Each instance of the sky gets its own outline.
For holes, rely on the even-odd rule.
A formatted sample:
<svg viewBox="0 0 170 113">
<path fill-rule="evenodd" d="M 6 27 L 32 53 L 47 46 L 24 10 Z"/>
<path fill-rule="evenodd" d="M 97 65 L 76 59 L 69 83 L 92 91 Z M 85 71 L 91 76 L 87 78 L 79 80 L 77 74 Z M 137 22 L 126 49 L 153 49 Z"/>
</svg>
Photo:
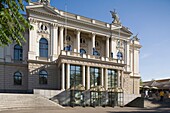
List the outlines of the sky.
<svg viewBox="0 0 170 113">
<path fill-rule="evenodd" d="M 60 10 L 66 10 L 69 12 L 83 16 L 102 21 L 109 23 L 113 22 L 112 21 L 112 18 L 110 12 L 110 11 L 115 9 L 119 16 L 122 24 L 123 25 L 129 28 L 131 32 L 135 35 L 137 34 L 140 39 L 140 43 L 142 46 L 140 53 L 140 73 L 143 81 L 155 79 L 166 78 L 170 78 L 170 0 L 51 0 L 51 6 L 53 6 Z"/>
</svg>

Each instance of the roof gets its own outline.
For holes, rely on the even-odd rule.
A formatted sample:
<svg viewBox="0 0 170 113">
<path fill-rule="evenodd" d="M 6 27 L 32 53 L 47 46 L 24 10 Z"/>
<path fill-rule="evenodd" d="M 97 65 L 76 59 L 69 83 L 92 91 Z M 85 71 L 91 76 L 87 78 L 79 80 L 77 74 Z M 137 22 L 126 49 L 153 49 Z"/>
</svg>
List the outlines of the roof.
<svg viewBox="0 0 170 113">
<path fill-rule="evenodd" d="M 46 9 L 46 12 L 45 9 L 43 13 L 46 13 L 51 12 L 51 14 L 60 16 L 60 17 L 64 17 L 66 16 L 67 18 L 74 19 L 81 21 L 83 21 L 91 24 L 91 23 L 95 25 L 97 25 L 108 28 L 117 27 L 117 24 L 109 23 L 104 22 L 99 20 L 94 19 L 82 16 L 68 12 L 66 12 L 62 10 L 58 10 L 57 8 L 47 5 L 42 4 L 35 2 L 30 2 L 30 3 L 27 7 L 26 5 L 26 9 L 30 9 L 29 10 L 33 9 L 34 11 L 38 11 L 38 8 L 42 8 L 42 7 Z M 123 30 L 121 31 L 130 35 L 134 35 L 133 34 L 127 27 L 120 25 L 122 26 L 121 30 Z"/>
<path fill-rule="evenodd" d="M 142 86 L 144 87 L 147 86 L 152 87 L 156 87 L 160 89 L 170 89 L 170 78 L 166 78 L 168 79 L 162 79 L 147 81 L 143 82 Z"/>
</svg>

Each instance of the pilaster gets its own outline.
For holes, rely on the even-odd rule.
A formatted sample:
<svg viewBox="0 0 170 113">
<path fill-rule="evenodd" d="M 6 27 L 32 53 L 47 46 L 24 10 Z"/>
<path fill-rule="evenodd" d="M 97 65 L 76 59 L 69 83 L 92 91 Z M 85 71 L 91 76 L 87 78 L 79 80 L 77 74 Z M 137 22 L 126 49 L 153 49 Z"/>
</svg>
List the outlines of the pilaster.
<svg viewBox="0 0 170 113">
<path fill-rule="evenodd" d="M 90 68 L 91 67 L 87 66 L 87 80 L 86 89 L 90 89 Z"/>
<path fill-rule="evenodd" d="M 65 90 L 65 64 L 63 63 L 62 62 L 61 67 L 62 68 L 61 71 L 62 71 L 61 74 L 61 89 L 64 90 Z"/>
<path fill-rule="evenodd" d="M 106 37 L 106 57 L 109 58 L 109 37 Z"/>
<path fill-rule="evenodd" d="M 91 53 L 93 56 L 93 48 L 95 48 L 95 38 L 96 34 L 94 33 L 92 33 L 92 40 L 91 44 L 92 42 L 91 47 Z"/>
<path fill-rule="evenodd" d="M 82 68 L 82 83 L 85 88 L 85 65 L 83 65 Z"/>
<path fill-rule="evenodd" d="M 70 88 L 70 64 L 66 64 L 66 69 L 67 67 L 66 71 L 67 75 L 66 76 L 66 86 L 67 84 L 66 89 L 68 89 Z"/>
<path fill-rule="evenodd" d="M 107 91 L 108 87 L 108 69 L 105 69 L 105 88 Z"/>
</svg>

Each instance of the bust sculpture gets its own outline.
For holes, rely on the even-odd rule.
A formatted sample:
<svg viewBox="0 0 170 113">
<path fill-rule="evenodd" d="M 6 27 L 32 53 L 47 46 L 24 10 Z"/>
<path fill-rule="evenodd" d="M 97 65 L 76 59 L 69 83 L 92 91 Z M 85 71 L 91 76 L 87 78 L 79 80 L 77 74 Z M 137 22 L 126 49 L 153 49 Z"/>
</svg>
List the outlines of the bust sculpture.
<svg viewBox="0 0 170 113">
<path fill-rule="evenodd" d="M 112 22 L 112 23 L 117 24 L 121 24 L 119 17 L 115 10 L 114 11 L 110 11 L 111 14 L 113 19 L 114 19 Z"/>
<path fill-rule="evenodd" d="M 50 5 L 50 0 L 39 0 L 38 2 L 46 5 Z"/>
</svg>

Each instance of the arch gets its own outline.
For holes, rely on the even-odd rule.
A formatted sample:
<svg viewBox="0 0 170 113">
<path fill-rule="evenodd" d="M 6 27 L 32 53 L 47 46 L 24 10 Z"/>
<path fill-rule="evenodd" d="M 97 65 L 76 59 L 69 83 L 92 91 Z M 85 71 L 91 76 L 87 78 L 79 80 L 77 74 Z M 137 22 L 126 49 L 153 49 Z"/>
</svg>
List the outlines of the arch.
<svg viewBox="0 0 170 113">
<path fill-rule="evenodd" d="M 46 70 L 41 70 L 39 73 L 39 84 L 47 84 L 48 78 L 48 74 Z"/>
<path fill-rule="evenodd" d="M 117 58 L 120 60 L 124 59 L 123 58 L 123 54 L 119 51 L 117 54 Z"/>
<path fill-rule="evenodd" d="M 48 43 L 47 39 L 43 38 L 41 38 L 39 42 L 39 56 L 42 57 L 46 57 L 47 59 L 48 55 Z"/>
<path fill-rule="evenodd" d="M 19 72 L 15 72 L 13 78 L 14 76 L 14 85 L 22 85 L 22 74 L 18 71 Z"/>
<path fill-rule="evenodd" d="M 23 51 L 22 46 L 21 46 L 18 44 L 17 43 L 14 47 L 14 60 L 22 61 L 23 59 Z"/>
</svg>

